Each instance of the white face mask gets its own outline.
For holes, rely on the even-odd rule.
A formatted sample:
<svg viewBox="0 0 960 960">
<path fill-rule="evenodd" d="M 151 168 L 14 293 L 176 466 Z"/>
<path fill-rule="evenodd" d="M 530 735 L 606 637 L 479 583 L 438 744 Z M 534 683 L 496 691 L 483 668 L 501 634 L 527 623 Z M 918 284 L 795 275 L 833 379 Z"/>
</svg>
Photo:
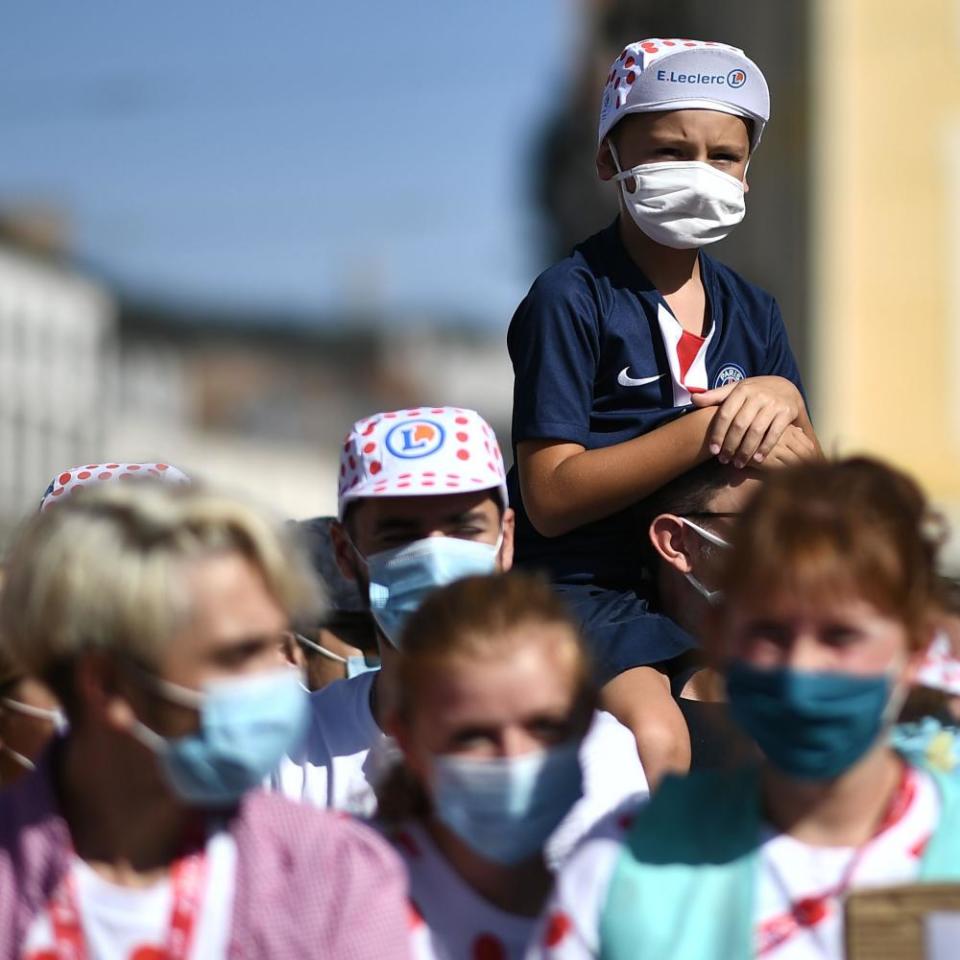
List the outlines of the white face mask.
<svg viewBox="0 0 960 960">
<path fill-rule="evenodd" d="M 622 196 L 627 209 L 639 229 L 657 243 L 676 249 L 697 248 L 723 239 L 745 217 L 744 183 L 704 162 L 684 161 L 642 164 L 622 171 L 614 144 L 607 142 L 618 172 L 614 179 L 620 182 Z M 625 182 L 632 178 L 635 182 L 634 192 L 629 192 Z"/>
<path fill-rule="evenodd" d="M 680 521 L 706 540 L 714 545 L 728 550 L 732 546 L 728 541 L 685 517 L 678 517 Z M 685 571 L 684 576 L 694 589 L 711 605 L 717 604 L 723 598 L 723 590 L 710 590 L 696 577 L 691 573 Z"/>
</svg>

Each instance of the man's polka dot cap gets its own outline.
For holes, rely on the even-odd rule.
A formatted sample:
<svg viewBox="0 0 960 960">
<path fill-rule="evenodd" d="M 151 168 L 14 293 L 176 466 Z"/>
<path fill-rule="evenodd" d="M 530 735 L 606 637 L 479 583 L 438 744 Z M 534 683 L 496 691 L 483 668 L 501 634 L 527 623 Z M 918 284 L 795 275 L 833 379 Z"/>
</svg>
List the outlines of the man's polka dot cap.
<svg viewBox="0 0 960 960">
<path fill-rule="evenodd" d="M 602 142 L 613 127 L 627 114 L 685 109 L 709 109 L 753 120 L 751 150 L 757 147 L 770 114 L 770 99 L 767 83 L 758 66 L 739 49 L 720 42 L 655 38 L 630 43 L 615 60 L 607 77 L 601 100 L 598 143 Z"/>
<path fill-rule="evenodd" d="M 43 496 L 40 509 L 42 511 L 73 494 L 78 488 L 112 482 L 128 481 L 140 478 L 149 478 L 172 484 L 186 484 L 190 482 L 189 477 L 176 467 L 169 464 L 157 462 L 145 463 L 129 463 L 111 462 L 77 466 L 59 473 L 52 479 Z"/>
<path fill-rule="evenodd" d="M 356 422 L 341 447 L 337 513 L 342 521 L 346 507 L 353 501 L 362 498 L 448 494 L 496 489 L 505 507 L 508 501 L 503 459 L 494 431 L 476 411 L 452 407 L 422 407 L 380 413 Z"/>
</svg>

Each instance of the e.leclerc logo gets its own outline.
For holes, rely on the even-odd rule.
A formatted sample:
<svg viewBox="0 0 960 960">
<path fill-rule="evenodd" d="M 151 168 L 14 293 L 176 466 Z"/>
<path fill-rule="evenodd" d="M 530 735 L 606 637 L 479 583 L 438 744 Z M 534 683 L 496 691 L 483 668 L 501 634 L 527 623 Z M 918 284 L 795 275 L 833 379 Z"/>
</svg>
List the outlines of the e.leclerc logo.
<svg viewBox="0 0 960 960">
<path fill-rule="evenodd" d="M 443 427 L 434 421 L 419 419 L 414 419 L 398 423 L 386 434 L 385 443 L 387 448 L 396 458 L 413 459 L 424 457 L 433 453 L 443 445 L 445 434 Z"/>
<path fill-rule="evenodd" d="M 728 363 L 723 366 L 717 376 L 713 387 L 718 388 L 744 380 L 746 376 L 744 369 L 734 363 Z"/>
<path fill-rule="evenodd" d="M 742 87 L 746 83 L 747 75 L 745 71 L 739 68 L 731 71 L 726 75 L 718 74 L 688 73 L 679 73 L 672 70 L 658 69 L 656 75 L 657 81 L 662 81 L 681 84 L 718 85 L 726 85 L 734 89 Z"/>
</svg>

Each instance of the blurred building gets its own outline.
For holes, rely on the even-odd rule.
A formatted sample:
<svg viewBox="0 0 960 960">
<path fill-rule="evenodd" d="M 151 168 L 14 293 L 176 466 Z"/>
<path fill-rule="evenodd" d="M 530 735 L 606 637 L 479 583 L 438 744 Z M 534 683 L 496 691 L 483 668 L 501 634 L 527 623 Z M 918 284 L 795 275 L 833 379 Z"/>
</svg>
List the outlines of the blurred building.
<svg viewBox="0 0 960 960">
<path fill-rule="evenodd" d="M 168 459 L 192 474 L 251 495 L 294 517 L 335 513 L 339 453 L 343 437 L 354 421 L 379 410 L 442 404 L 479 408 L 502 437 L 507 437 L 512 399 L 510 369 L 503 343 L 470 327 L 430 315 L 377 318 L 349 313 L 310 318 L 274 313 L 240 313 L 124 301 L 120 310 L 118 400 L 111 430 L 112 456 L 130 459 Z"/>
<path fill-rule="evenodd" d="M 35 510 L 54 471 L 87 460 L 93 452 L 102 450 L 108 428 L 109 412 L 108 400 L 113 369 L 115 324 L 114 301 L 105 288 L 58 261 L 49 251 L 30 244 L 19 230 L 8 231 L 6 222 L 0 224 L 0 452 L 0 538 L 30 510 Z"/>
<path fill-rule="evenodd" d="M 51 231 L 25 230 L 19 220 L 9 231 L 0 216 L 0 483 L 0 543 L 23 517 L 35 509 L 50 478 L 60 470 L 88 462 L 161 460 L 175 463 L 193 476 L 255 499 L 290 517 L 335 513 L 340 445 L 352 422 L 377 410 L 442 404 L 478 407 L 503 437 L 508 437 L 512 379 L 502 338 L 483 334 L 467 319 L 422 315 L 389 317 L 352 313 L 311 317 L 159 303 L 112 294 L 106 284 L 68 265 Z"/>
</svg>

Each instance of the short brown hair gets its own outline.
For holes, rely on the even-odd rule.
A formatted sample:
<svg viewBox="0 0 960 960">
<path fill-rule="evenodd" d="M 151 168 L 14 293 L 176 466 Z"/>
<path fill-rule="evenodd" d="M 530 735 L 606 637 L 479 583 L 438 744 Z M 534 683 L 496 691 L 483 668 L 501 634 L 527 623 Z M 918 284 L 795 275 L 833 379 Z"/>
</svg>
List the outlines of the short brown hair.
<svg viewBox="0 0 960 960">
<path fill-rule="evenodd" d="M 773 474 L 751 500 L 732 535 L 733 548 L 724 566 L 719 584 L 725 597 L 717 613 L 721 620 L 744 596 L 790 593 L 826 597 L 861 596 L 906 626 L 912 646 L 918 647 L 928 639 L 929 621 L 938 603 L 940 587 L 936 572 L 937 553 L 945 535 L 941 519 L 932 513 L 920 487 L 905 473 L 874 459 L 860 457 L 831 462 L 811 462 Z"/>
</svg>

